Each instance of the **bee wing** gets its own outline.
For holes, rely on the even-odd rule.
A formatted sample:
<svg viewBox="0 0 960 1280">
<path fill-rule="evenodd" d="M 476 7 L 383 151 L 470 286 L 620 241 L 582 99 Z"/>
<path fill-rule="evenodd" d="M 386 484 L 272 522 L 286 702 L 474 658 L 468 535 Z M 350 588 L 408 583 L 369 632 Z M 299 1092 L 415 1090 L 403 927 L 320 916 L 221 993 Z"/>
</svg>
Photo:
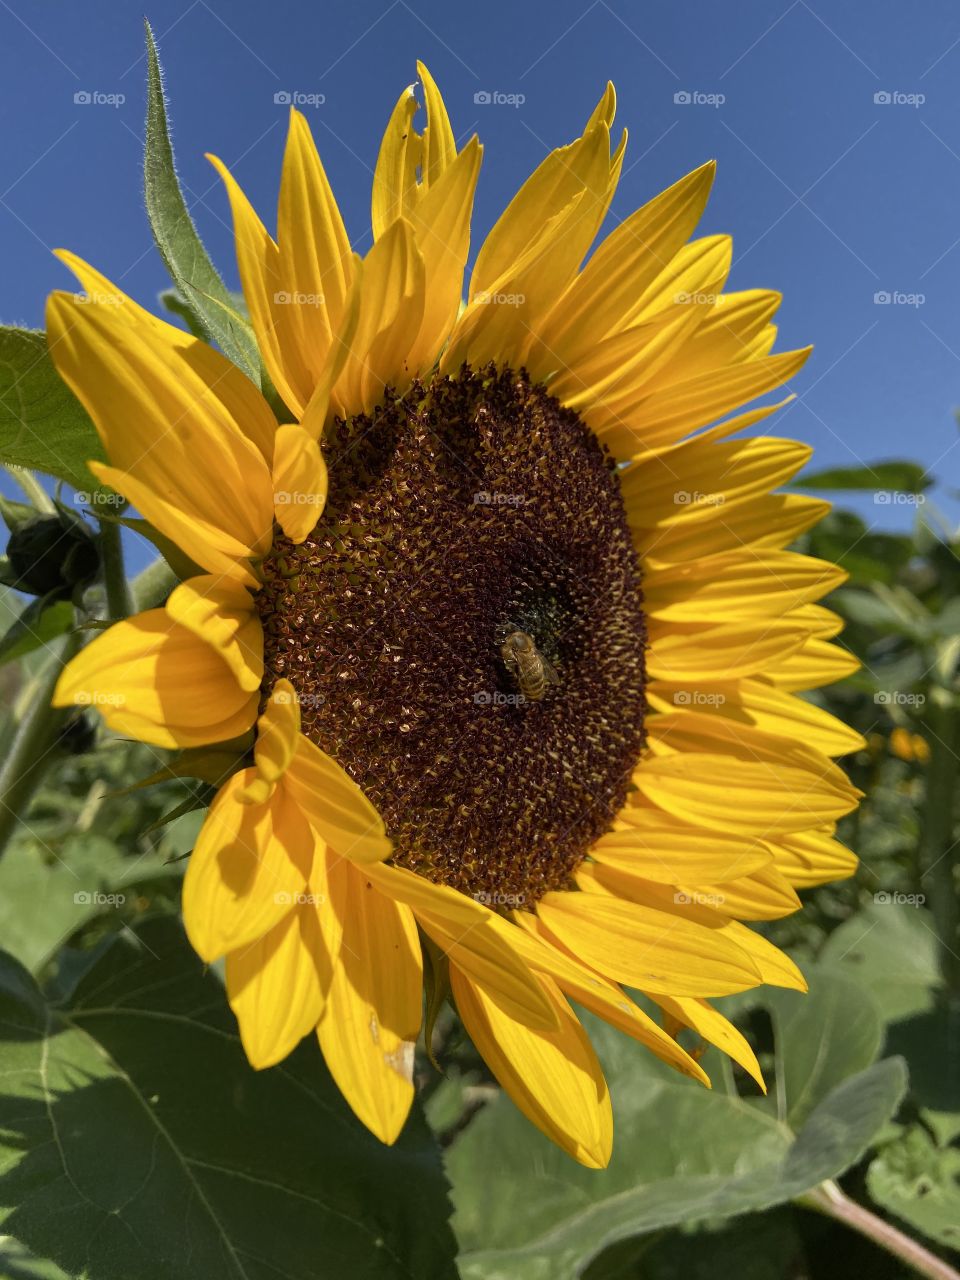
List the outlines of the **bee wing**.
<svg viewBox="0 0 960 1280">
<path fill-rule="evenodd" d="M 555 685 L 560 683 L 560 679 L 558 674 L 555 669 L 546 658 L 540 655 L 542 664 L 544 679 L 546 683 Z"/>
</svg>

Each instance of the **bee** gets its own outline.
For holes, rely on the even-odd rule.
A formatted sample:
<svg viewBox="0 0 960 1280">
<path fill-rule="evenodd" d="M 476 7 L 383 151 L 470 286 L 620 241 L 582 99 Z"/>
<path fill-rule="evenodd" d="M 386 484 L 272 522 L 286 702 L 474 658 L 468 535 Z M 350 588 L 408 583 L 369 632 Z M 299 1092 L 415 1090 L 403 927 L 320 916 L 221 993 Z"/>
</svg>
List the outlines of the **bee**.
<svg viewBox="0 0 960 1280">
<path fill-rule="evenodd" d="M 559 684 L 559 676 L 547 659 L 540 653 L 533 638 L 527 633 L 510 625 L 503 629 L 503 637 L 500 649 L 503 662 L 509 673 L 516 683 L 521 693 L 528 701 L 537 702 L 544 698 L 549 684 Z"/>
</svg>

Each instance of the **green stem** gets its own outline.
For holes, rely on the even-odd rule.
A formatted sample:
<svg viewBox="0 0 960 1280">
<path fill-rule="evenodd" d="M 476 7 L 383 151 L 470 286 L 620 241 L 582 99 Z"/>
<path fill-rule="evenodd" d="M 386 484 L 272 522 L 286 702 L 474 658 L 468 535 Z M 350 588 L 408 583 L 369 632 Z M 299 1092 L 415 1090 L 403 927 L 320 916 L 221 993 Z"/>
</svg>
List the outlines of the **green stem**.
<svg viewBox="0 0 960 1280">
<path fill-rule="evenodd" d="M 846 1195 L 835 1182 L 827 1182 L 798 1198 L 797 1204 L 818 1211 L 858 1232 L 904 1263 L 918 1274 L 933 1280 L 960 1280 L 960 1274 L 943 1260 L 889 1223 Z"/>
<path fill-rule="evenodd" d="M 128 617 L 135 610 L 126 576 L 124 565 L 122 542 L 122 526 L 112 521 L 103 520 L 100 526 L 100 547 L 103 571 L 103 577 L 106 590 L 109 618 L 114 621 Z"/>
<path fill-rule="evenodd" d="M 934 700 L 928 714 L 930 757 L 926 771 L 926 793 L 921 828 L 920 847 L 924 881 L 929 890 L 933 915 L 938 935 L 940 968 L 949 997 L 960 999 L 960 906 L 955 884 L 956 851 L 954 837 L 955 798 L 960 767 L 960 715 L 955 708 L 938 704 Z"/>
<path fill-rule="evenodd" d="M 50 496 L 33 473 L 25 468 L 14 465 L 8 465 L 6 469 L 38 510 L 46 514 L 56 514 L 56 507 Z"/>
<path fill-rule="evenodd" d="M 161 605 L 180 580 L 161 555 L 137 575 L 131 584 L 136 610 L 144 610 Z"/>
<path fill-rule="evenodd" d="M 68 634 L 59 655 L 51 661 L 38 677 L 29 708 L 19 722 L 10 748 L 0 768 L 0 855 L 22 818 L 33 795 L 54 758 L 54 748 L 58 736 L 74 708 L 52 708 L 51 700 L 56 683 L 66 662 L 78 652 L 83 642 L 82 632 L 75 631 Z"/>
</svg>

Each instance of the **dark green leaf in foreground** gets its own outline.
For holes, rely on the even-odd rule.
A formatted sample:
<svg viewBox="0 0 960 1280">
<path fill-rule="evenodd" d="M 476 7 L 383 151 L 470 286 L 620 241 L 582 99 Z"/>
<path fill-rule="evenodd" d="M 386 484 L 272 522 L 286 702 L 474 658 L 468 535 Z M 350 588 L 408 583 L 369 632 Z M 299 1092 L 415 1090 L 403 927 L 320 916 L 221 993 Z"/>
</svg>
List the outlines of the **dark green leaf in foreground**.
<svg viewBox="0 0 960 1280">
<path fill-rule="evenodd" d="M 259 385 L 260 381 L 260 364 L 252 328 L 236 309 L 235 301 L 214 267 L 198 235 L 184 199 L 176 171 L 166 112 L 161 69 L 151 27 L 146 23 L 148 99 L 144 169 L 146 207 L 156 243 L 164 263 L 190 314 L 201 325 L 208 340 L 218 345 L 225 355 Z"/>
<path fill-rule="evenodd" d="M 835 468 L 800 475 L 793 482 L 793 487 L 822 491 L 853 491 L 857 490 L 886 491 L 901 493 L 921 493 L 934 482 L 920 464 L 906 460 L 888 460 L 861 467 Z"/>
<path fill-rule="evenodd" d="M 611 1245 L 673 1226 L 762 1210 L 791 1201 L 826 1180 L 836 1178 L 860 1158 L 893 1113 L 906 1087 L 906 1072 L 899 1058 L 870 1064 L 879 1046 L 879 1030 L 870 1010 L 851 1027 L 852 984 L 815 973 L 806 1012 L 787 993 L 774 1010 L 775 1027 L 791 1060 L 777 1099 L 762 1104 L 721 1092 L 708 1092 L 675 1075 L 634 1042 L 590 1018 L 590 1030 L 611 1087 L 615 1116 L 615 1148 L 610 1166 L 603 1172 L 582 1170 L 530 1128 L 505 1098 L 484 1110 L 451 1149 L 448 1167 L 453 1184 L 463 1280 L 552 1280 L 558 1276 L 576 1278 Z M 799 1042 L 810 1036 L 821 1052 L 792 1060 Z M 784 1121 L 791 1114 L 797 1116 L 797 1129 Z M 516 1186 L 527 1189 L 518 1207 Z M 493 1167 L 499 1171 L 495 1180 L 482 1172 Z M 778 1100 L 783 1121 L 772 1113 Z"/>
<path fill-rule="evenodd" d="M 0 1099 L 0 1229 L 34 1254 L 85 1280 L 335 1280 L 348 1276 L 372 1280 L 454 1280 L 453 1239 L 446 1221 L 447 1190 L 436 1149 L 418 1112 L 394 1148 L 385 1148 L 355 1121 L 329 1077 L 312 1038 L 282 1066 L 258 1073 L 247 1066 L 219 981 L 193 955 L 176 920 L 156 919 L 131 938 L 121 935 L 82 977 L 66 1010 L 50 1007 L 28 974 L 9 958 L 0 966 L 0 1074 L 7 1092 Z"/>
<path fill-rule="evenodd" d="M 47 351 L 46 335 L 42 332 L 2 326 L 0 330 L 0 461 L 40 471 L 66 481 L 79 490 L 96 490 L 101 486 L 86 467 L 88 460 L 106 460 L 93 424 L 81 405 L 57 373 Z"/>
</svg>

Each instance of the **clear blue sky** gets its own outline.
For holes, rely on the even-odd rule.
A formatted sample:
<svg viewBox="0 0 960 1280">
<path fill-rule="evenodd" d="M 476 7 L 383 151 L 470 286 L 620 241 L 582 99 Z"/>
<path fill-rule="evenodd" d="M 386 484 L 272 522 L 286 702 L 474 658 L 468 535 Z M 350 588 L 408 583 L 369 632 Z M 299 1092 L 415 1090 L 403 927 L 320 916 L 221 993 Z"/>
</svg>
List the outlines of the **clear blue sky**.
<svg viewBox="0 0 960 1280">
<path fill-rule="evenodd" d="M 793 386 L 801 400 L 780 418 L 779 431 L 814 443 L 819 467 L 900 455 L 918 458 L 955 489 L 960 442 L 952 411 L 960 398 L 960 10 L 953 0 L 907 6 L 898 0 L 758 0 L 637 3 L 630 0 L 491 0 L 470 4 L 423 0 L 270 0 L 153 0 L 147 6 L 166 70 L 179 167 L 200 232 L 230 283 L 237 283 L 225 195 L 202 153 L 213 150 L 229 163 L 271 225 L 287 112 L 273 97 L 283 91 L 325 95 L 324 105 L 306 108 L 350 230 L 361 251 L 369 245 L 369 174 L 387 115 L 421 56 L 441 85 L 458 135 L 478 131 L 486 147 L 475 221 L 482 232 L 548 149 L 575 137 L 608 77 L 618 86 L 620 122 L 631 132 L 627 163 L 613 209 L 619 218 L 708 157 L 719 159 L 718 183 L 701 230 L 734 234 L 733 287 L 771 286 L 784 292 L 780 348 L 815 342 L 814 356 Z M 168 282 L 152 247 L 139 189 L 145 82 L 140 16 L 135 7 L 102 0 L 74 4 L 0 1 L 0 320 L 39 326 L 48 290 L 73 285 L 48 249 L 68 245 L 148 305 Z M 523 105 L 476 105 L 473 96 L 483 90 L 525 96 Z M 126 95 L 121 106 L 74 104 L 81 91 Z M 908 516 L 861 500 L 858 509 L 883 525 Z M 721 105 L 675 103 L 682 93 L 725 96 Z M 922 103 L 874 101 L 877 94 L 925 96 Z M 877 305 L 878 292 L 924 299 Z M 955 517 L 960 505 L 941 497 Z"/>
</svg>

